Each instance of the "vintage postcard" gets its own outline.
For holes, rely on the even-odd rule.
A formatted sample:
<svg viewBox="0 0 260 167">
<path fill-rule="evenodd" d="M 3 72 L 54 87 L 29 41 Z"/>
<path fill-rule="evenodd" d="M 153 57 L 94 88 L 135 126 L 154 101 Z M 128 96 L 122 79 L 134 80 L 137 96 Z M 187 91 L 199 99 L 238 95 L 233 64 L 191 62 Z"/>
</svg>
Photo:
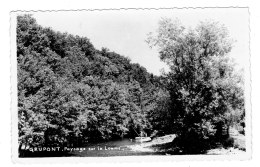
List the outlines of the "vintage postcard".
<svg viewBox="0 0 260 167">
<path fill-rule="evenodd" d="M 112 161 L 181 160 L 246 160 L 251 158 L 251 122 L 250 83 L 250 63 L 249 8 L 182 8 L 132 9 L 92 9 L 68 11 L 17 11 L 11 12 L 11 32 L 12 93 L 12 144 L 13 158 L 15 162 L 59 161 L 63 162 L 72 161 L 74 157 L 79 161 L 103 161 L 114 159 Z"/>
</svg>

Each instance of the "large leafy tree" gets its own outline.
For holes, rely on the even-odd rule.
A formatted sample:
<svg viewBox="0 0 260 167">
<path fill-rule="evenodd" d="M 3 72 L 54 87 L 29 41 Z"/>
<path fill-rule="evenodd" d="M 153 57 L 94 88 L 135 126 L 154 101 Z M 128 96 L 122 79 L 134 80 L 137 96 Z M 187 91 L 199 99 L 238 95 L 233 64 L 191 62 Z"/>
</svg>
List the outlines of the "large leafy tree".
<svg viewBox="0 0 260 167">
<path fill-rule="evenodd" d="M 218 23 L 214 22 L 201 22 L 195 29 L 187 29 L 181 25 L 180 21 L 166 18 L 159 21 L 159 27 L 155 33 L 150 33 L 147 40 L 151 47 L 155 46 L 159 49 L 160 59 L 168 64 L 170 68 L 170 72 L 165 75 L 167 88 L 170 96 L 169 105 L 170 113 L 169 118 L 171 123 L 170 126 L 173 132 L 177 134 L 177 140 L 179 149 L 185 153 L 201 153 L 211 145 L 210 140 L 215 140 L 223 138 L 224 130 L 229 128 L 231 115 L 241 115 L 244 111 L 243 87 L 241 83 L 241 79 L 235 75 L 234 70 L 228 55 L 232 48 L 232 39 L 230 39 L 227 29 Z"/>
</svg>

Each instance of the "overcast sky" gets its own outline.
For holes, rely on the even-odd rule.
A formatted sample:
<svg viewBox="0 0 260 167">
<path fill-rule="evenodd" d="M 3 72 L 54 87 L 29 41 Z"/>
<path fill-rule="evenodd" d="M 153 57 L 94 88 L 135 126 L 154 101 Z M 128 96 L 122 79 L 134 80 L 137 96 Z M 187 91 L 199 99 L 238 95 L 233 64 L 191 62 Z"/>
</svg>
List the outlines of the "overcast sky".
<svg viewBox="0 0 260 167">
<path fill-rule="evenodd" d="M 228 28 L 231 37 L 237 41 L 230 54 L 235 60 L 238 65 L 238 69 L 248 65 L 249 61 L 249 25 L 248 10 L 245 8 L 221 8 L 209 8 L 207 9 L 178 9 L 144 10 L 106 10 L 102 11 L 54 12 L 38 12 L 33 14 L 39 24 L 47 27 L 51 27 L 55 30 L 81 36 L 88 37 L 97 50 L 105 47 L 122 55 L 130 58 L 132 62 L 136 62 L 145 67 L 147 71 L 159 75 L 162 68 L 164 68 L 167 72 L 167 67 L 159 58 L 157 49 L 150 49 L 145 41 L 149 32 L 155 31 L 158 25 L 158 21 L 163 17 L 178 18 L 185 27 L 195 27 L 200 21 L 211 20 L 217 21 L 224 25 Z"/>
</svg>

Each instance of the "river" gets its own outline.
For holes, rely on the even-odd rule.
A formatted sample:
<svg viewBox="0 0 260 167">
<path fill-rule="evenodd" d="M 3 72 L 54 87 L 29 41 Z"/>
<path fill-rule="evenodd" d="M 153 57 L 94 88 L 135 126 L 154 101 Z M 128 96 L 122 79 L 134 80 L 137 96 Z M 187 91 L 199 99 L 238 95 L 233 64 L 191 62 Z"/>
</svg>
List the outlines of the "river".
<svg viewBox="0 0 260 167">
<path fill-rule="evenodd" d="M 163 153 L 160 153 L 152 151 L 136 150 L 132 150 L 129 146 L 137 145 L 140 144 L 140 143 L 132 141 L 129 139 L 124 138 L 124 139 L 112 141 L 105 142 L 99 143 L 90 143 L 82 147 L 77 148 L 73 148 L 69 155 L 73 156 L 88 157 L 98 157 L 117 156 L 124 156 L 143 155 L 159 155 Z"/>
<path fill-rule="evenodd" d="M 65 157 L 69 156 L 86 157 L 97 157 L 120 156 L 126 156 L 149 155 L 165 155 L 167 152 L 159 150 L 153 146 L 157 145 L 161 145 L 169 143 L 176 137 L 172 134 L 154 138 L 152 141 L 140 143 L 127 138 L 125 138 L 118 140 L 110 141 L 95 143 L 90 143 L 77 147 L 35 147 L 23 148 L 22 146 L 20 151 L 19 149 L 19 157 L 58 157 L 62 156 Z"/>
</svg>

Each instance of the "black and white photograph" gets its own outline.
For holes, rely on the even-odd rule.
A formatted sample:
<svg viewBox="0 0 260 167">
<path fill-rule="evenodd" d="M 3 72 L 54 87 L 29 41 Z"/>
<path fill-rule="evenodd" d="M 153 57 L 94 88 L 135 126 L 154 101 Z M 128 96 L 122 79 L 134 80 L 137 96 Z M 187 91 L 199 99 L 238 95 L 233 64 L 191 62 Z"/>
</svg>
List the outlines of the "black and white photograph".
<svg viewBox="0 0 260 167">
<path fill-rule="evenodd" d="M 12 109 L 12 118 L 13 122 L 12 135 L 14 155 L 19 159 L 33 158 L 68 157 L 166 157 L 170 158 L 197 155 L 195 159 L 204 160 L 199 156 L 207 157 L 230 156 L 240 160 L 250 157 L 251 153 L 251 130 L 250 73 L 249 13 L 248 8 L 219 8 L 162 8 L 122 9 L 50 11 L 18 11 L 12 13 L 12 33 L 15 38 L 13 42 L 13 55 L 15 63 L 16 84 L 13 88 L 16 93 L 14 100 L 16 107 Z"/>
</svg>

